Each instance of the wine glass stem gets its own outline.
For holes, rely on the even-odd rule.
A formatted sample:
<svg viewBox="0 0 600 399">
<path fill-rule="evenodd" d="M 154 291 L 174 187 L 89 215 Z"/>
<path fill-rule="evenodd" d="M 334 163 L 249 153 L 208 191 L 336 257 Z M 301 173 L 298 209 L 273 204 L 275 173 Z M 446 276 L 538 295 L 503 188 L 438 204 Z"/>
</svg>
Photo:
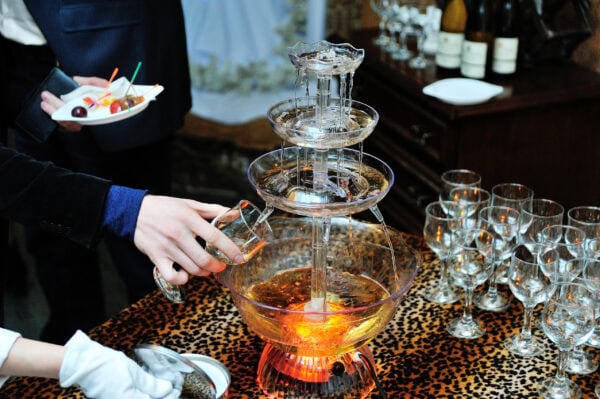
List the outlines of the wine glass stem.
<svg viewBox="0 0 600 399">
<path fill-rule="evenodd" d="M 531 339 L 531 320 L 533 312 L 533 308 L 529 307 L 524 307 L 524 314 L 523 325 L 521 331 L 521 337 L 523 340 L 527 340 L 527 341 Z"/>
<path fill-rule="evenodd" d="M 407 35 L 406 31 L 404 27 L 402 27 L 399 33 L 399 39 L 400 47 L 402 50 L 403 51 L 407 50 Z"/>
<path fill-rule="evenodd" d="M 448 257 L 442 257 L 444 258 L 440 258 L 440 275 L 438 284 L 439 288 L 445 288 L 449 286 L 449 278 L 448 271 L 449 273 L 448 264 Z"/>
<path fill-rule="evenodd" d="M 567 350 L 560 349 L 559 352 L 557 364 L 557 371 L 555 377 L 556 381 L 561 384 L 565 382 L 566 378 L 566 376 L 565 372 L 568 359 L 569 351 Z"/>
<path fill-rule="evenodd" d="M 418 56 L 417 56 L 419 59 L 424 58 L 423 49 L 424 40 L 425 38 L 424 33 L 422 30 L 419 35 L 418 33 L 417 40 L 417 44 Z"/>
<path fill-rule="evenodd" d="M 496 297 L 497 295 L 496 274 L 496 270 L 499 263 L 500 262 L 494 262 L 491 275 L 489 279 L 488 296 L 492 298 Z"/>
<path fill-rule="evenodd" d="M 472 318 L 472 314 L 473 296 L 474 291 L 473 287 L 467 287 L 469 288 L 465 288 L 465 301 L 464 310 L 462 318 L 464 322 L 471 322 Z"/>
</svg>

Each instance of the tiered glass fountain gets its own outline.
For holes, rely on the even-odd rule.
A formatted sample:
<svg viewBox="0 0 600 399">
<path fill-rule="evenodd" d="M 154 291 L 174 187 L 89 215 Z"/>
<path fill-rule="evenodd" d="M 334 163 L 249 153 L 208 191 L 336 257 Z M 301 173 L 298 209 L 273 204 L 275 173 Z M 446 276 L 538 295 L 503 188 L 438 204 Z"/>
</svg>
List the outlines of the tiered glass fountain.
<svg viewBox="0 0 600 399">
<path fill-rule="evenodd" d="M 394 317 L 399 301 L 409 288 L 416 275 L 420 262 L 419 255 L 405 244 L 399 232 L 386 226 L 377 205 L 393 185 L 393 172 L 383 161 L 362 152 L 362 142 L 374 129 L 378 120 L 378 113 L 368 105 L 352 100 L 351 93 L 354 72 L 364 59 L 364 52 L 349 45 L 321 41 L 313 44 L 298 43 L 290 49 L 289 56 L 297 71 L 297 86 L 307 94 L 274 105 L 267 114 L 274 130 L 283 140 L 282 147 L 255 160 L 248 169 L 249 179 L 267 205 L 264 214 L 268 215 L 274 238 L 244 265 L 229 267 L 217 277 L 231 292 L 235 303 L 246 324 L 266 342 L 258 367 L 258 384 L 269 398 L 364 398 L 377 384 L 374 359 L 368 344 Z M 353 215 L 370 210 L 379 223 L 371 223 L 355 220 Z M 275 207 L 290 216 L 271 216 Z M 339 97 L 331 96 L 334 82 L 339 86 Z M 316 95 L 310 95 L 310 88 L 316 77 Z M 347 148 L 356 145 L 358 149 Z"/>
</svg>

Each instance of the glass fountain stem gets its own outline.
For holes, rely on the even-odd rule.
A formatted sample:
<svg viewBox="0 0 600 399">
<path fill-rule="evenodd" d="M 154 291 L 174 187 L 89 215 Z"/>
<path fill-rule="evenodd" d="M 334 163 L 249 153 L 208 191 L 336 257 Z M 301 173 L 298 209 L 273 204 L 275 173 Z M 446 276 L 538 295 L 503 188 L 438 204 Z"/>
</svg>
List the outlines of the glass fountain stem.
<svg viewBox="0 0 600 399">
<path fill-rule="evenodd" d="M 314 149 L 313 168 L 313 188 L 314 192 L 319 193 L 324 193 L 327 189 L 327 184 L 329 179 L 328 172 L 328 150 L 324 149 Z"/>
<path fill-rule="evenodd" d="M 317 84 L 316 99 L 317 103 L 316 112 L 316 120 L 317 126 L 321 129 L 327 125 L 323 118 L 326 114 L 327 109 L 329 106 L 331 95 L 331 76 L 327 75 L 317 75 Z"/>
<path fill-rule="evenodd" d="M 327 257 L 327 251 L 329 240 L 330 229 L 331 225 L 329 217 L 324 218 L 314 217 L 312 229 L 312 262 L 311 285 L 311 293 L 310 310 L 319 311 L 326 311 L 326 304 L 327 284 L 326 279 Z"/>
</svg>

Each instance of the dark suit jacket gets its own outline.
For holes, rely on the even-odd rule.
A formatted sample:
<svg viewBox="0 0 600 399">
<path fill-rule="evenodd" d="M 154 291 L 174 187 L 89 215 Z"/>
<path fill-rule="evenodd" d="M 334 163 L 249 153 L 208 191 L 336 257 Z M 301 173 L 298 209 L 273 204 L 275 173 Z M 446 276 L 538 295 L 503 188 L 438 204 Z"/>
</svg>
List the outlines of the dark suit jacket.
<svg viewBox="0 0 600 399">
<path fill-rule="evenodd" d="M 124 121 L 90 128 L 100 148 L 106 151 L 116 151 L 136 147 L 159 140 L 173 133 L 183 125 L 184 117 L 191 107 L 190 82 L 183 11 L 179 0 L 24 0 L 30 12 L 46 38 L 62 69 L 70 75 L 110 77 L 115 67 L 119 68 L 118 77 L 123 76 L 131 79 L 138 62 L 143 62 L 134 83 L 151 85 L 158 83 L 166 88 L 145 111 Z"/>
<path fill-rule="evenodd" d="M 55 166 L 49 162 L 40 162 L 6 147 L 0 144 L 0 216 L 25 224 L 38 224 L 43 230 L 64 236 L 79 244 L 89 247 L 96 243 L 101 233 L 103 211 L 107 193 L 111 185 L 109 181 L 88 175 L 69 171 Z"/>
</svg>

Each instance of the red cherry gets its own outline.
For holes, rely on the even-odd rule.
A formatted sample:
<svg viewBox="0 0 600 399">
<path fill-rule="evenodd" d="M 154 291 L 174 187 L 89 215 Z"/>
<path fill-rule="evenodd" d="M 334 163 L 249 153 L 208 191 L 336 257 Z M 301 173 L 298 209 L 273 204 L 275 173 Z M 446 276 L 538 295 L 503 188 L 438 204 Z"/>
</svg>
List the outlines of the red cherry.
<svg viewBox="0 0 600 399">
<path fill-rule="evenodd" d="M 71 114 L 74 117 L 79 118 L 83 118 L 87 117 L 87 111 L 84 107 L 80 106 L 77 106 L 72 109 Z"/>
<path fill-rule="evenodd" d="M 110 106 L 110 113 L 113 114 L 118 112 L 121 111 L 121 106 L 118 100 L 116 100 L 112 102 Z"/>
</svg>

